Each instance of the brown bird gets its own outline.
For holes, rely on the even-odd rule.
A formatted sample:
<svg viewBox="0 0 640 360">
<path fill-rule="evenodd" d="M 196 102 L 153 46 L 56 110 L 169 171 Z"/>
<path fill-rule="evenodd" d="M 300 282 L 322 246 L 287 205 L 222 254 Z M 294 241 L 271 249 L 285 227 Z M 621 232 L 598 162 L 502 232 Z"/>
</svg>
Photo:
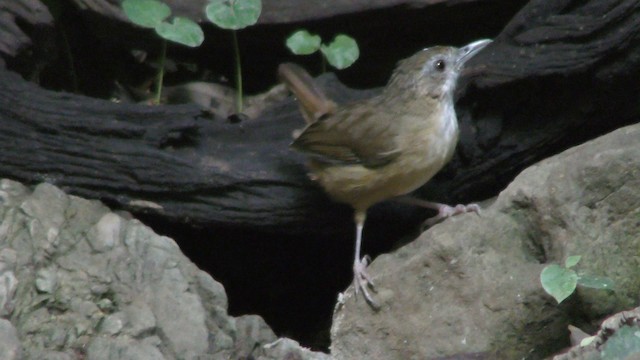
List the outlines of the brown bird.
<svg viewBox="0 0 640 360">
<path fill-rule="evenodd" d="M 425 49 L 399 63 L 386 87 L 380 95 L 369 99 L 338 106 L 308 97 L 321 91 L 300 77 L 300 68 L 290 64 L 281 65 L 279 72 L 281 79 L 299 99 L 304 116 L 310 123 L 292 143 L 292 148 L 310 156 L 309 166 L 314 180 L 318 181 L 333 200 L 352 205 L 355 211 L 356 235 L 354 270 L 354 284 L 356 296 L 361 289 L 369 305 L 377 306 L 366 287 L 375 288 L 366 270 L 368 259 L 359 257 L 367 209 L 378 202 L 410 193 L 430 180 L 453 156 L 459 133 L 454 104 L 454 91 L 464 63 L 492 41 L 480 40 L 460 48 L 440 46 Z M 423 205 L 435 209 L 439 212 L 432 222 L 460 213 L 480 210 L 476 205 L 450 207 L 446 205 L 417 200 Z"/>
</svg>

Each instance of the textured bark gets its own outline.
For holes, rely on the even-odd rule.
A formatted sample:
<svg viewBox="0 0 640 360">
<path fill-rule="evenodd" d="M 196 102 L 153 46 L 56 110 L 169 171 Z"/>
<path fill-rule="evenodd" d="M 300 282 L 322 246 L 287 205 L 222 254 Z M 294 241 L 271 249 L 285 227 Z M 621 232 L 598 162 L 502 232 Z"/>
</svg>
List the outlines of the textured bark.
<svg viewBox="0 0 640 360">
<path fill-rule="evenodd" d="M 502 44 L 490 54 L 484 54 L 492 60 L 482 58 L 478 61 L 487 60 L 487 71 L 490 75 L 479 80 L 480 86 L 490 86 L 525 78 L 556 75 L 564 76 L 591 72 L 590 76 L 602 81 L 610 81 L 612 77 L 620 76 L 640 66 L 639 52 L 640 14 L 640 2 L 633 0 L 579 1 L 571 0 L 545 1 L 541 0 L 532 0 L 514 17 L 497 38 Z"/>
<path fill-rule="evenodd" d="M 421 7 L 438 4 L 454 4 L 470 2 L 489 2 L 485 0 L 344 0 L 322 1 L 278 0 L 263 0 L 262 5 L 262 12 L 258 23 L 263 24 L 287 23 L 314 20 L 339 15 L 350 14 L 370 10 L 401 6 Z M 125 20 L 119 9 L 120 0 L 72 0 L 76 6 L 101 15 L 121 20 Z M 164 3 L 169 5 L 175 14 L 188 17 L 194 20 L 204 20 L 204 10 L 209 2 L 205 0 L 184 1 L 178 0 L 168 0 Z"/>
<path fill-rule="evenodd" d="M 291 129 L 300 125 L 295 106 L 291 104 L 288 117 L 283 113 L 248 123 L 232 124 L 225 120 L 205 118 L 195 106 L 155 106 L 119 104 L 75 95 L 46 91 L 10 72 L 0 71 L 0 150 L 1 176 L 31 182 L 48 181 L 76 194 L 91 198 L 99 198 L 126 208 L 136 210 L 147 201 L 158 205 L 147 203 L 149 211 L 158 212 L 170 220 L 210 224 L 220 223 L 253 226 L 272 226 L 299 222 L 308 203 L 296 200 L 309 196 L 301 159 L 288 150 Z"/>
<path fill-rule="evenodd" d="M 0 52 L 8 55 L 15 56 L 23 47 L 32 43 L 32 39 L 24 32 L 16 22 L 16 19 L 31 26 L 51 26 L 53 19 L 45 6 L 40 2 L 36 0 L 5 0 L 0 3 Z"/>
</svg>

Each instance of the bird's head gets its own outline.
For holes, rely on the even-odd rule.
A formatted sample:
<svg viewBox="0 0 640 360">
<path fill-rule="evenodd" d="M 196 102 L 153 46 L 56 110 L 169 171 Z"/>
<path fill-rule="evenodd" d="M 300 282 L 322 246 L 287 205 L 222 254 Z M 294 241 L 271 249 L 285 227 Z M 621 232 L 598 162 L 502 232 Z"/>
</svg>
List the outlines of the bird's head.
<svg viewBox="0 0 640 360">
<path fill-rule="evenodd" d="M 446 46 L 436 46 L 425 49 L 401 61 L 394 71 L 386 90 L 397 91 L 406 91 L 418 96 L 426 96 L 434 98 L 440 98 L 452 95 L 459 75 L 465 62 L 472 57 L 492 41 L 484 38 L 459 48 Z"/>
</svg>

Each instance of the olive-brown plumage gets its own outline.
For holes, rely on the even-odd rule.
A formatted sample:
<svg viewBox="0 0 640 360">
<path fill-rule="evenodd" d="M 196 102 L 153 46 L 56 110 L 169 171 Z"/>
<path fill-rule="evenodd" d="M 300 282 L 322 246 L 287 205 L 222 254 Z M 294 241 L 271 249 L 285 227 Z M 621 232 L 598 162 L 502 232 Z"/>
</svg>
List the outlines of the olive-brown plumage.
<svg viewBox="0 0 640 360">
<path fill-rule="evenodd" d="M 399 63 L 388 84 L 380 95 L 369 99 L 332 108 L 331 113 L 319 115 L 315 109 L 305 109 L 307 113 L 318 115 L 316 120 L 310 123 L 292 143 L 293 148 L 310 156 L 309 167 L 314 177 L 334 200 L 349 204 L 354 208 L 357 227 L 354 278 L 356 292 L 361 290 L 370 304 L 375 304 L 365 287 L 372 283 L 365 271 L 367 261 L 360 258 L 360 243 L 367 209 L 378 202 L 408 193 L 423 185 L 437 173 L 452 157 L 458 140 L 458 128 L 453 99 L 456 81 L 465 61 L 487 45 L 490 40 L 481 40 L 460 48 L 438 46 L 425 49 Z"/>
</svg>

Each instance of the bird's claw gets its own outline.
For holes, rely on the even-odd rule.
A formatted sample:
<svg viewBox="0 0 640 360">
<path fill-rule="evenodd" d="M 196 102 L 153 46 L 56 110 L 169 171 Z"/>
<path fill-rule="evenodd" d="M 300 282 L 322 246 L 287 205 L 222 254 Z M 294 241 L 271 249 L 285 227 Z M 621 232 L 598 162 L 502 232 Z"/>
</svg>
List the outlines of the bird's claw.
<svg viewBox="0 0 640 360">
<path fill-rule="evenodd" d="M 465 213 L 474 212 L 479 215 L 481 210 L 480 205 L 473 203 L 475 204 L 462 205 L 464 204 L 459 204 L 454 207 L 443 204 L 438 207 L 438 215 L 428 219 L 423 223 L 423 228 L 430 227 L 441 221 L 445 219 L 456 215 Z"/>
<path fill-rule="evenodd" d="M 354 264 L 353 270 L 354 274 L 354 285 L 356 298 L 361 290 L 364 297 L 368 304 L 375 308 L 380 307 L 370 294 L 369 289 L 375 292 L 375 285 L 370 277 L 366 271 L 366 267 L 370 261 L 370 257 L 367 255 L 362 258 L 361 260 L 357 260 Z"/>
</svg>

